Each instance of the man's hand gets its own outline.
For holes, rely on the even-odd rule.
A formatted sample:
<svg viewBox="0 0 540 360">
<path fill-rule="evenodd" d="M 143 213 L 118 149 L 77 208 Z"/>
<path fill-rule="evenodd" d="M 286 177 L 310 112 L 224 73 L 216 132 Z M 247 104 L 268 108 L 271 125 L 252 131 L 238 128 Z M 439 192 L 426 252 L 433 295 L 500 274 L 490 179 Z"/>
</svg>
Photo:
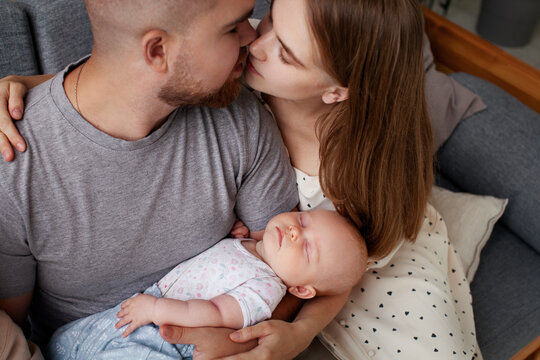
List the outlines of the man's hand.
<svg viewBox="0 0 540 360">
<path fill-rule="evenodd" d="M 23 98 L 28 90 L 25 85 L 17 81 L 15 77 L 9 76 L 0 80 L 0 151 L 5 161 L 12 161 L 14 157 L 12 145 L 18 150 L 22 152 L 26 150 L 26 143 L 19 133 L 14 124 L 13 119 L 20 120 L 23 114 Z"/>
<path fill-rule="evenodd" d="M 154 309 L 158 299 L 153 296 L 145 294 L 138 294 L 138 295 L 125 301 L 121 305 L 121 309 L 116 316 L 120 319 L 115 326 L 118 329 L 128 324 L 130 324 L 123 333 L 122 337 L 126 337 L 139 327 L 153 322 Z"/>
<path fill-rule="evenodd" d="M 230 340 L 229 335 L 236 330 L 224 328 L 189 328 L 167 325 L 162 325 L 159 330 L 162 338 L 170 343 L 177 344 L 191 344 L 195 345 L 193 360 L 210 360 L 222 358 L 226 356 L 243 353 L 252 349 L 257 345 L 256 340 L 249 341 L 242 343 L 235 343 Z"/>
<path fill-rule="evenodd" d="M 226 357 L 224 360 L 246 360 L 250 359 L 277 360 L 285 360 L 292 359 L 308 347 L 313 339 L 309 336 L 305 336 L 310 332 L 301 329 L 301 325 L 296 322 L 290 323 L 279 320 L 268 320 L 260 323 L 251 327 L 247 327 L 231 334 L 231 339 L 236 342 L 242 343 L 258 339 L 258 346 L 247 352 Z"/>
</svg>

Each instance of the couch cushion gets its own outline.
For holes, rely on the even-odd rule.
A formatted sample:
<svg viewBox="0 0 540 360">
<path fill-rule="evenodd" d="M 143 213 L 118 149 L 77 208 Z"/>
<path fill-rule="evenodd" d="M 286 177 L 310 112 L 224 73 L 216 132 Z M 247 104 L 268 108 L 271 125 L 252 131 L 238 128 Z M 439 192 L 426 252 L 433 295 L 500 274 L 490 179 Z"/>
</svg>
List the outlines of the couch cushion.
<svg viewBox="0 0 540 360">
<path fill-rule="evenodd" d="M 254 9 L 252 17 L 258 19 L 262 19 L 267 12 L 269 11 L 270 7 L 270 2 L 266 0 L 256 0 Z"/>
<path fill-rule="evenodd" d="M 0 4 L 0 67 L 0 78 L 11 74 L 24 75 L 30 75 L 39 73 L 35 58 L 30 30 L 27 17 L 22 8 L 16 4 L 6 1 L 1 1 Z"/>
<path fill-rule="evenodd" d="M 477 112 L 485 109 L 485 105 L 480 97 L 447 75 L 437 70 L 435 66 L 434 59 L 431 49 L 429 39 L 425 33 L 424 38 L 423 56 L 425 72 L 425 90 L 427 107 L 433 131 L 434 149 L 438 150 L 451 134 L 459 122 Z"/>
<path fill-rule="evenodd" d="M 483 195 L 490 195 L 500 198 L 509 198 L 509 202 L 501 221 L 517 235 L 540 253 L 540 223 L 537 217 L 540 206 L 540 146 L 540 115 L 524 105 L 499 88 L 483 80 L 464 73 L 457 73 L 452 77 L 481 96 L 488 108 L 464 120 L 459 124 L 452 135 L 439 152 L 439 171 L 465 192 Z"/>
<path fill-rule="evenodd" d="M 29 15 L 35 40 L 39 68 L 42 73 L 56 73 L 70 63 L 90 54 L 92 46 L 92 38 L 90 25 L 83 0 L 17 0 L 23 6 Z"/>
<path fill-rule="evenodd" d="M 483 196 L 462 192 L 454 192 L 438 186 L 433 186 L 430 202 L 437 210 L 445 221 L 447 228 L 449 240 L 461 258 L 464 268 L 467 280 L 472 281 L 479 265 L 481 252 L 491 235 L 494 226 L 497 221 L 502 215 L 509 199 L 500 199 L 490 196 Z"/>
<path fill-rule="evenodd" d="M 471 285 L 478 343 L 482 352 L 484 359 L 508 359 L 533 340 L 540 334 L 540 307 L 538 301 L 540 297 L 540 255 L 501 224 L 496 224 L 491 237 L 482 252 L 480 264 L 474 280 Z"/>
<path fill-rule="evenodd" d="M 530 342 L 540 333 L 540 308 L 537 301 L 540 297 L 540 266 L 540 255 L 503 225 L 499 223 L 495 226 L 490 238 L 482 251 L 479 266 L 471 286 L 476 329 L 478 343 L 484 359 L 508 359 Z M 458 187 L 442 175 L 437 174 L 437 184 L 454 191 L 459 191 Z"/>
</svg>

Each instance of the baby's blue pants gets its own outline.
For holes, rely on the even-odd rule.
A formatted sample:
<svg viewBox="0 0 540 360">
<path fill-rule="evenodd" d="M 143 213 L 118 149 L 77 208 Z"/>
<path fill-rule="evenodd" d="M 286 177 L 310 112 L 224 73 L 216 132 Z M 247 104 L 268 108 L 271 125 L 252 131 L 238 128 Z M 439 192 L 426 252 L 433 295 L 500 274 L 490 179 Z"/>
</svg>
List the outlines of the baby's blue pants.
<svg viewBox="0 0 540 360">
<path fill-rule="evenodd" d="M 58 329 L 54 334 L 47 347 L 47 359 L 59 360 L 68 359 L 94 359 L 111 360 L 122 359 L 147 360 L 192 359 L 194 345 L 174 345 L 163 340 L 159 333 L 159 328 L 153 324 L 142 326 L 137 329 L 126 338 L 122 338 L 123 329 L 116 329 L 115 325 L 119 319 L 115 316 L 120 310 L 120 304 L 115 307 L 99 313 L 69 323 Z M 159 287 L 155 284 L 144 292 L 161 298 Z"/>
</svg>

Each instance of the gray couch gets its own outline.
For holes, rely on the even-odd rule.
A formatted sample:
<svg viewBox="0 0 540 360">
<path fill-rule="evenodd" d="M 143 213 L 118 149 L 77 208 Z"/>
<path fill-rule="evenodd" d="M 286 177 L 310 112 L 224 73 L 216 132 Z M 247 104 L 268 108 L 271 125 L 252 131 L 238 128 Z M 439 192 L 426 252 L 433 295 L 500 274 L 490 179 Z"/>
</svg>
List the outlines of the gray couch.
<svg viewBox="0 0 540 360">
<path fill-rule="evenodd" d="M 481 96 L 488 106 L 487 110 L 461 122 L 439 152 L 438 183 L 450 189 L 478 194 L 487 194 L 510 199 L 506 212 L 496 226 L 481 256 L 481 262 L 475 278 L 471 285 L 478 341 L 485 359 L 508 359 L 540 334 L 540 222 L 537 218 L 540 212 L 540 116 L 491 84 L 466 74 L 455 74 L 455 79 Z M 82 0 L 0 0 L 0 77 L 12 74 L 26 75 L 57 72 L 71 62 L 89 53 L 92 42 L 88 20 Z M 305 359 L 328 359 L 332 356 L 316 341 L 300 358 Z M 267 2 L 256 0 L 255 16 L 260 18 L 267 10 Z"/>
</svg>

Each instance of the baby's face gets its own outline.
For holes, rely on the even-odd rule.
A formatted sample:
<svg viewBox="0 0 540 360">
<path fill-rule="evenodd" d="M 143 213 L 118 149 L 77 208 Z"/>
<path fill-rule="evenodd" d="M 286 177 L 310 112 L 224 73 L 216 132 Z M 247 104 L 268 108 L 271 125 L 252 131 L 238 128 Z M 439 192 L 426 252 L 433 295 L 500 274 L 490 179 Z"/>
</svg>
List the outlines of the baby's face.
<svg viewBox="0 0 540 360">
<path fill-rule="evenodd" d="M 357 241 L 353 228 L 347 221 L 334 211 L 324 210 L 317 210 L 308 212 L 283 213 L 276 216 L 269 222 L 263 236 L 262 251 L 261 256 L 268 263 L 287 286 L 299 286 L 314 285 L 320 278 L 334 275 L 339 276 L 348 270 L 343 265 L 349 246 L 352 246 L 350 241 Z"/>
</svg>

